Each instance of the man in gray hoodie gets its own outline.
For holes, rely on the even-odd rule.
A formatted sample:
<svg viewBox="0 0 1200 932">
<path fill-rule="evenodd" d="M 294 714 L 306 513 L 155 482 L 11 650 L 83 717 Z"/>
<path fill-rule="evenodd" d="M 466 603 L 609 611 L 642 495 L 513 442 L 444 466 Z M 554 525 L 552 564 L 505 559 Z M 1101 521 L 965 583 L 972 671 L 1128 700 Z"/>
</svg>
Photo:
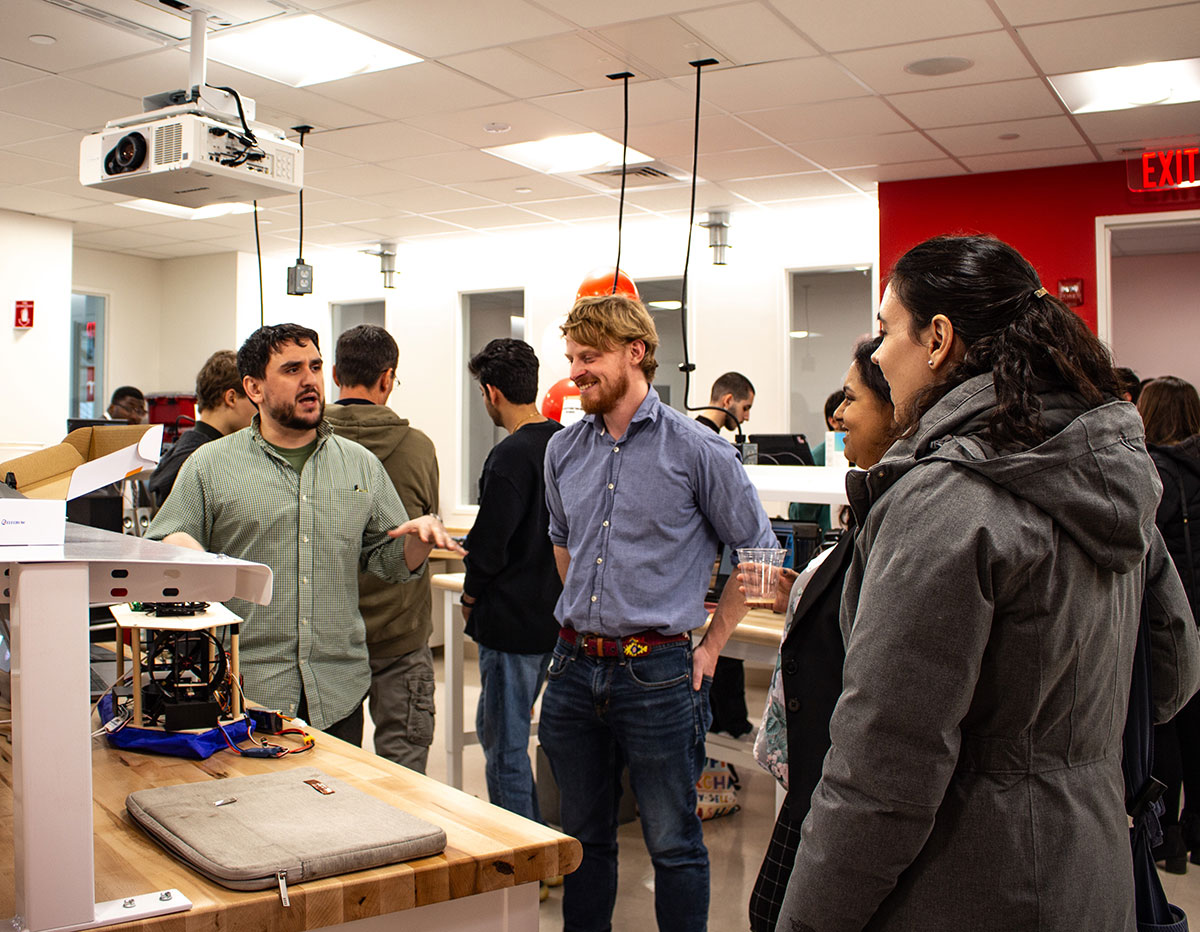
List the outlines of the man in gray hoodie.
<svg viewBox="0 0 1200 932">
<path fill-rule="evenodd" d="M 428 641 L 432 630 L 429 574 L 407 585 L 391 584 L 369 574 L 359 574 L 360 611 L 365 622 L 372 675 L 369 697 L 370 714 L 375 726 L 375 753 L 419 772 L 425 771 L 434 725 L 434 674 Z M 326 409 L 325 417 L 338 435 L 362 444 L 379 458 L 411 518 L 438 512 L 439 471 L 433 442 L 385 404 L 394 386 L 399 347 L 383 327 L 364 324 L 343 332 L 337 341 L 333 379 L 340 389 L 338 402 Z"/>
</svg>

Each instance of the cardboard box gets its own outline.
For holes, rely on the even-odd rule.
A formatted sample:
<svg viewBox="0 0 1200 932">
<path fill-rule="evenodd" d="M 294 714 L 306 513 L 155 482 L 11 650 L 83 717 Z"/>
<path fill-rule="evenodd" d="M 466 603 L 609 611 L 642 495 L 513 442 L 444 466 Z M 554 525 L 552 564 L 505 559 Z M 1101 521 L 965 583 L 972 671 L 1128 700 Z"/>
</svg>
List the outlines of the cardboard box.
<svg viewBox="0 0 1200 932">
<path fill-rule="evenodd" d="M 0 481 L 11 473 L 16 479 L 16 489 L 24 498 L 0 497 L 0 546 L 37 546 L 63 544 L 65 531 L 66 501 L 134 475 L 158 462 L 161 448 L 163 425 L 114 425 L 110 427 L 85 427 L 73 431 L 59 444 L 0 464 Z"/>
</svg>

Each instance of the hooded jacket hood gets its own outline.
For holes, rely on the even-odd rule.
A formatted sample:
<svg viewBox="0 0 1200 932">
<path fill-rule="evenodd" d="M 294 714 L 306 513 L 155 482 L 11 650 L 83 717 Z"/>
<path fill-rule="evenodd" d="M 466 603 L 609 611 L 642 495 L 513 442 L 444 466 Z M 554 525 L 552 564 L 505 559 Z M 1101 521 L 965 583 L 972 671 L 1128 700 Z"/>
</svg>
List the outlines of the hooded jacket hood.
<svg viewBox="0 0 1200 932">
<path fill-rule="evenodd" d="M 1153 453 L 1170 459 L 1177 468 L 1182 472 L 1190 473 L 1200 480 L 1200 435 L 1195 435 L 1177 444 L 1169 445 L 1150 445 Z"/>
<path fill-rule="evenodd" d="M 1161 484 L 1146 450 L 1143 425 L 1134 405 L 1116 400 L 1091 409 L 1078 395 L 1049 391 L 1040 394 L 1044 407 L 1043 421 L 1053 433 L 1042 444 L 1012 453 L 996 451 L 982 435 L 997 401 L 992 377 L 989 373 L 974 377 L 951 391 L 923 416 L 914 434 L 897 442 L 870 472 L 847 475 L 848 494 L 860 522 L 870 507 L 903 475 L 926 462 L 947 462 L 972 471 L 1046 513 L 1100 566 L 1123 574 L 1141 563 L 1150 545 Z"/>
<path fill-rule="evenodd" d="M 381 460 L 386 461 L 404 442 L 410 431 L 409 420 L 399 417 L 389 406 L 376 404 L 364 405 L 357 404 L 345 405 L 333 404 L 326 407 L 325 417 L 336 429 L 339 435 L 363 445 Z"/>
</svg>

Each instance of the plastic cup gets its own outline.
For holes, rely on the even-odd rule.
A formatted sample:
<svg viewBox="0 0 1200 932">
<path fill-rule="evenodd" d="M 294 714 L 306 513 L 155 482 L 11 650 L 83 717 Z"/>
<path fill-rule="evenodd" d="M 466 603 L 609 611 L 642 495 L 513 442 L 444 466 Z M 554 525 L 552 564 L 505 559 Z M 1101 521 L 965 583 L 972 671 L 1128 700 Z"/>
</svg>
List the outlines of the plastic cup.
<svg viewBox="0 0 1200 932">
<path fill-rule="evenodd" d="M 745 604 L 751 608 L 772 608 L 775 601 L 775 590 L 780 570 L 783 565 L 786 551 L 778 548 L 743 548 L 738 551 L 738 567 L 744 590 Z"/>
</svg>

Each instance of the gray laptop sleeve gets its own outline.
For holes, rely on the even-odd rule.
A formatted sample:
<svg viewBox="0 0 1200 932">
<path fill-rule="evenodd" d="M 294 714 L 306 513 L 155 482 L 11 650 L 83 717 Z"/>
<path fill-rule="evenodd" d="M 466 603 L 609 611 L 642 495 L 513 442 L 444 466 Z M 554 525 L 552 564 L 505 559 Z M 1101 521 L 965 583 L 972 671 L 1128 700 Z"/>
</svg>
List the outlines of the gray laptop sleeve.
<svg viewBox="0 0 1200 932">
<path fill-rule="evenodd" d="M 135 792 L 125 799 L 129 816 L 165 848 L 209 878 L 226 887 L 241 890 L 264 889 L 278 884 L 286 905 L 289 884 L 441 853 L 447 840 L 442 829 L 312 768 L 294 768 L 266 774 L 160 787 Z"/>
</svg>

